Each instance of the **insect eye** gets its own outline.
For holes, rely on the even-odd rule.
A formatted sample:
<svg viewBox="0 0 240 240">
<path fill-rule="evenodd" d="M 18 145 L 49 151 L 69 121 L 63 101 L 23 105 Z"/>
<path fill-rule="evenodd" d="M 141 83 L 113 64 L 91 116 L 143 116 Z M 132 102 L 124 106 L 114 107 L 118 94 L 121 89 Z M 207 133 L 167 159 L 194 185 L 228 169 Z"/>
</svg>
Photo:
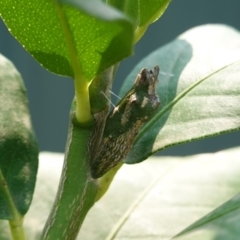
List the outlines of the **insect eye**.
<svg viewBox="0 0 240 240">
<path fill-rule="evenodd" d="M 130 100 L 131 105 L 136 103 L 137 102 L 137 98 L 136 94 L 132 94 L 134 95 L 131 95 Z"/>
</svg>

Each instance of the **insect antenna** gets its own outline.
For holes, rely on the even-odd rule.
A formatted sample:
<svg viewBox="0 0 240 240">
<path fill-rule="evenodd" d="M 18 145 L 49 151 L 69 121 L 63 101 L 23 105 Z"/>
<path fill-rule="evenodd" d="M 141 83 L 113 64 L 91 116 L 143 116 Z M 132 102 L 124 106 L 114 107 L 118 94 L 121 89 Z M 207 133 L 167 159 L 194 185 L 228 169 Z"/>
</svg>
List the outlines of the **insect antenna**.
<svg viewBox="0 0 240 240">
<path fill-rule="evenodd" d="M 104 96 L 110 103 L 113 107 L 113 108 L 117 108 L 116 107 L 112 102 L 111 99 L 108 98 L 106 94 L 102 91 L 101 92 Z"/>
<path fill-rule="evenodd" d="M 116 97 L 121 100 L 121 98 L 113 92 L 110 90 L 109 91 L 110 93 Z"/>
<path fill-rule="evenodd" d="M 105 96 L 105 97 L 110 103 L 113 107 L 113 111 L 115 112 L 118 111 L 118 107 L 114 104 L 112 103 L 111 98 L 110 100 L 104 92 L 101 93 Z M 122 99 L 110 90 L 109 91 L 109 92 L 121 100 L 122 100 Z M 122 115 L 121 113 L 122 117 L 125 117 Z"/>
</svg>

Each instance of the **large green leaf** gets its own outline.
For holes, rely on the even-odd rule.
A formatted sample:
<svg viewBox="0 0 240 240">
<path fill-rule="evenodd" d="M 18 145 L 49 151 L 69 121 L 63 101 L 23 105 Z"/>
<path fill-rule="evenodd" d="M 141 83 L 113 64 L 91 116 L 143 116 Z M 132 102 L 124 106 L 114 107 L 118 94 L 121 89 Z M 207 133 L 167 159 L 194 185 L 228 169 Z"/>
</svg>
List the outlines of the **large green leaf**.
<svg viewBox="0 0 240 240">
<path fill-rule="evenodd" d="M 133 27 L 131 22 L 121 13 L 108 6 L 100 1 L 96 0 L 81 1 L 73 0 L 52 1 L 46 0 L 23 0 L 19 1 L 15 0 L 0 0 L 1 9 L 0 14 L 10 31 L 30 54 L 46 68 L 55 73 L 68 76 L 74 76 L 78 70 L 89 81 L 100 72 L 131 54 L 133 41 Z"/>
<path fill-rule="evenodd" d="M 220 152 L 213 154 L 203 154 L 189 157 L 171 158 L 169 157 L 161 158 L 161 161 L 156 157 L 137 165 L 124 165 L 117 175 L 109 190 L 103 198 L 91 209 L 79 234 L 78 239 L 90 240 L 107 239 L 107 236 L 117 234 L 113 239 L 160 239 L 167 240 L 188 226 L 192 223 L 235 195 L 239 191 L 240 183 L 240 165 L 239 158 L 240 148 Z M 63 155 L 57 154 L 42 153 L 40 157 L 40 164 L 37 184 L 32 206 L 25 218 L 25 226 L 27 231 L 28 239 L 37 239 L 37 236 L 41 230 L 53 203 L 61 171 L 63 161 Z M 4 236 L 8 229 L 1 224 L 0 227 L 0 240 L 10 239 Z M 235 237 L 240 235 L 238 227 Z M 233 222 L 231 223 L 237 226 L 239 222 Z"/>
<path fill-rule="evenodd" d="M 239 130 L 240 126 L 240 86 L 239 82 L 240 70 L 240 33 L 229 27 L 222 25 L 205 25 L 190 30 L 185 33 L 172 42 L 157 50 L 141 61 L 133 70 L 126 80 L 121 91 L 121 97 L 131 87 L 136 76 L 142 67 L 152 68 L 154 65 L 159 64 L 162 71 L 175 75 L 173 76 L 160 76 L 160 83 L 157 90 L 161 100 L 161 106 L 159 111 L 153 119 L 147 123 L 137 137 L 133 147 L 125 161 L 128 163 L 134 163 L 142 161 L 152 154 L 169 146 L 219 134 L 221 133 Z"/>
<path fill-rule="evenodd" d="M 0 54 L 0 157 L 1 187 L 3 183 L 3 188 L 0 188 L 0 219 L 12 219 L 13 215 L 13 208 L 17 209 L 21 215 L 25 214 L 30 206 L 35 185 L 38 163 L 38 149 L 35 137 L 32 128 L 29 113 L 26 92 L 23 82 L 20 75 L 12 64 Z"/>
<path fill-rule="evenodd" d="M 239 239 L 240 233 L 239 223 L 240 219 L 240 193 L 233 198 L 210 213 L 190 226 L 175 238 L 181 240 L 203 240 L 201 239 L 208 240 L 235 240 Z M 233 180 L 233 185 L 236 184 Z"/>
</svg>

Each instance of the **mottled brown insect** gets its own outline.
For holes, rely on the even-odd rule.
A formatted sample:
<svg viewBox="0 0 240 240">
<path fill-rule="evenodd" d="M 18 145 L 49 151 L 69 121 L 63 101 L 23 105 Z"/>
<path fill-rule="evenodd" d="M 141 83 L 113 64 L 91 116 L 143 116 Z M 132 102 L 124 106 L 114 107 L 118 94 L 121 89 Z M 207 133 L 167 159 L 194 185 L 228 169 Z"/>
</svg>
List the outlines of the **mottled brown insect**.
<svg viewBox="0 0 240 240">
<path fill-rule="evenodd" d="M 160 102 L 158 95 L 156 92 L 156 85 L 158 81 L 159 66 L 155 66 L 153 69 L 149 71 L 144 67 L 138 75 L 133 86 L 116 106 L 108 115 L 106 121 L 104 130 L 102 135 L 102 139 L 96 152 L 91 161 L 90 165 L 93 178 L 99 178 L 125 158 L 130 150 L 137 135 L 143 125 L 157 112 Z"/>
</svg>

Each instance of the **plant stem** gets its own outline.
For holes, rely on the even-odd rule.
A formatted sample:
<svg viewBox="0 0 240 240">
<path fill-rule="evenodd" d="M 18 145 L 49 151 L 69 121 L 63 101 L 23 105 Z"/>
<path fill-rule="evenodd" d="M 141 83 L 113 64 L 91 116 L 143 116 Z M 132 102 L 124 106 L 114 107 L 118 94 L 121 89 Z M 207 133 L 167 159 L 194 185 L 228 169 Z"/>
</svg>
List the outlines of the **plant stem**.
<svg viewBox="0 0 240 240">
<path fill-rule="evenodd" d="M 52 209 L 40 238 L 42 240 L 55 240 L 57 239 L 72 240 L 76 239 L 79 230 L 88 211 L 94 204 L 98 188 L 96 180 L 92 179 L 90 174 L 88 154 L 86 154 L 89 137 L 92 131 L 92 126 L 80 126 L 77 122 L 74 112 L 73 118 L 71 118 L 70 123 L 68 139 L 63 169 L 57 195 Z"/>
<path fill-rule="evenodd" d="M 2 173 L 1 168 L 0 170 L 0 185 L 3 193 L 7 202 L 12 218 L 13 219 L 9 220 L 9 224 L 11 232 L 12 238 L 14 240 L 24 240 L 26 239 L 24 230 L 22 225 L 23 223 L 23 218 L 19 212 L 18 211 L 12 198 L 12 196 L 9 189 L 7 185 L 7 183 Z"/>
<path fill-rule="evenodd" d="M 26 239 L 24 229 L 22 225 L 23 221 L 23 218 L 16 220 L 10 220 L 9 222 L 12 238 L 14 240 L 24 240 Z"/>
<path fill-rule="evenodd" d="M 77 54 L 76 44 L 74 40 L 73 34 L 68 23 L 65 13 L 62 6 L 60 2 L 55 0 L 55 4 L 65 38 L 67 47 L 69 52 L 69 56 L 71 64 L 74 74 L 74 82 L 76 101 L 76 115 L 78 122 L 83 123 L 92 120 L 91 110 L 90 106 L 89 93 L 88 88 L 90 83 L 89 79 L 85 78 L 82 72 L 82 67 L 80 62 L 78 58 L 78 52 Z"/>
<path fill-rule="evenodd" d="M 116 174 L 121 167 L 122 167 L 123 163 L 124 162 L 120 162 L 120 163 L 111 169 L 104 175 L 99 179 L 99 188 L 98 193 L 96 198 L 96 202 L 101 199 L 104 194 L 106 193 L 110 186 Z"/>
</svg>

